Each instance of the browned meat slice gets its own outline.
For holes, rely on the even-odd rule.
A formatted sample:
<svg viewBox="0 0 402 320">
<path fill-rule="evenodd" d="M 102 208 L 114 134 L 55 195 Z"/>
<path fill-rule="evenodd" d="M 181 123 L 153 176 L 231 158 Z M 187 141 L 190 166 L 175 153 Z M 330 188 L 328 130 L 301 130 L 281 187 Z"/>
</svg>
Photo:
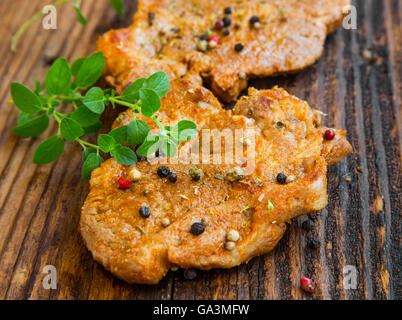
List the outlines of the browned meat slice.
<svg viewBox="0 0 402 320">
<path fill-rule="evenodd" d="M 172 88 L 163 99 L 159 119 L 164 122 L 186 118 L 197 122 L 202 144 L 210 142 L 201 129 L 236 130 L 247 129 L 240 135 L 231 136 L 234 147 L 240 145 L 240 157 L 236 158 L 241 163 L 230 163 L 230 157 L 219 163 L 188 163 L 188 150 L 197 145 L 197 137 L 181 146 L 178 159 L 169 159 L 170 163 L 164 164 L 177 174 L 177 181 L 173 182 L 168 178 L 159 176 L 156 171 L 166 159 L 162 157 L 140 162 L 133 166 L 124 166 L 112 159 L 105 162 L 93 172 L 90 182 L 90 192 L 82 210 L 80 229 L 86 244 L 96 260 L 117 276 L 131 283 L 156 284 L 174 265 L 186 268 L 194 267 L 202 269 L 229 268 L 247 261 L 253 257 L 270 251 L 279 241 L 286 229 L 286 223 L 296 216 L 324 208 L 327 204 L 326 177 L 327 165 L 340 160 L 350 152 L 351 148 L 345 137 L 345 131 L 336 130 L 335 140 L 324 140 L 319 113 L 311 109 L 307 103 L 289 95 L 284 89 L 260 90 L 250 89 L 248 97 L 242 97 L 237 103 L 233 111 L 223 110 L 215 97 L 206 88 L 196 87 L 184 80 L 172 81 Z M 219 153 L 215 149 L 192 153 L 213 161 L 213 155 L 230 155 L 226 143 Z M 130 110 L 118 117 L 115 125 L 127 124 L 134 118 Z M 128 190 L 119 189 L 118 179 L 122 176 L 126 178 L 131 177 L 134 181 Z M 201 169 L 203 174 L 197 182 L 189 173 L 192 168 Z M 139 211 L 144 205 L 150 209 L 150 217 L 143 217 Z"/>
<path fill-rule="evenodd" d="M 107 73 L 109 82 L 121 90 L 131 81 L 140 77 L 145 77 L 157 71 L 165 71 L 171 79 L 186 76 L 200 83 L 201 77 L 209 83 L 214 93 L 224 101 L 233 101 L 242 89 L 246 88 L 248 79 L 298 71 L 314 63 L 322 53 L 326 35 L 338 27 L 342 21 L 344 7 L 350 4 L 350 0 L 268 0 L 264 1 L 256 0 L 243 1 L 211 0 L 194 1 L 182 0 L 148 0 L 139 2 L 138 12 L 134 16 L 133 23 L 129 28 L 110 31 L 99 39 L 98 47 L 105 55 L 107 63 Z M 207 42 L 217 36 L 220 42 L 216 45 L 216 41 Z M 225 14 L 224 9 L 230 7 L 231 14 Z"/>
</svg>

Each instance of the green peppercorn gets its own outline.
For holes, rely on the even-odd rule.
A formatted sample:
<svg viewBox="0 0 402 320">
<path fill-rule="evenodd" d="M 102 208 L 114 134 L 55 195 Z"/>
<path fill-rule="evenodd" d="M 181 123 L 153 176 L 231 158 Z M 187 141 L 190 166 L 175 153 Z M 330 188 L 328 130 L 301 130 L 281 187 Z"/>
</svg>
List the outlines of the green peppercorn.
<svg viewBox="0 0 402 320">
<path fill-rule="evenodd" d="M 207 51 L 208 47 L 208 42 L 205 40 L 201 40 L 197 42 L 197 50 L 202 51 L 200 52 L 204 52 Z"/>
<path fill-rule="evenodd" d="M 239 167 L 235 167 L 231 169 L 226 173 L 226 177 L 228 181 L 233 182 L 243 180 L 245 176 L 243 170 Z"/>
<path fill-rule="evenodd" d="M 189 175 L 191 176 L 192 180 L 197 181 L 198 181 L 202 178 L 203 174 L 203 171 L 201 169 L 194 167 L 196 168 L 193 168 L 189 169 Z"/>
</svg>

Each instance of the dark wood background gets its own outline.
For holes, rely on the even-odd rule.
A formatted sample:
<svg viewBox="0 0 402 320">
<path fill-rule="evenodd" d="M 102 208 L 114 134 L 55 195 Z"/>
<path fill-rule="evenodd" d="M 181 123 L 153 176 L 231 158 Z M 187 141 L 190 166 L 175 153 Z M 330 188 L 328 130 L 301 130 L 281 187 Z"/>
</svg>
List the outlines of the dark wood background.
<svg viewBox="0 0 402 320">
<path fill-rule="evenodd" d="M 2 0 L 0 8 L 0 34 L 2 42 L 0 52 L 0 299 L 402 299 L 401 240 L 401 174 L 402 32 L 402 0 L 366 0 L 354 1 L 358 11 L 358 30 L 339 30 L 328 38 L 323 56 L 315 65 L 295 75 L 254 81 L 253 85 L 262 89 L 278 84 L 327 113 L 326 123 L 330 126 L 346 128 L 355 152 L 341 163 L 329 169 L 328 178 L 329 206 L 314 217 L 315 229 L 307 233 L 299 227 L 307 217 L 296 219 L 274 251 L 267 255 L 255 258 L 248 263 L 229 270 L 198 271 L 196 280 L 185 280 L 182 270 L 172 272 L 157 286 L 129 285 L 117 279 L 95 262 L 85 247 L 77 230 L 81 207 L 88 192 L 88 182 L 80 179 L 81 153 L 78 146 L 69 144 L 64 155 L 54 164 L 38 167 L 31 162 L 33 151 L 41 139 L 21 139 L 11 132 L 17 118 L 17 109 L 8 104 L 10 82 L 17 81 L 33 86 L 34 79 L 43 80 L 50 63 L 62 55 L 70 61 L 93 51 L 98 36 L 109 29 L 128 25 L 136 6 L 135 1 L 127 1 L 126 19 L 118 19 L 106 0 L 83 0 L 83 10 L 89 22 L 85 28 L 78 24 L 70 5 L 64 5 L 58 9 L 58 30 L 45 31 L 39 21 L 23 36 L 15 54 L 9 52 L 10 37 L 24 21 L 50 1 L 34 0 Z M 343 278 L 342 270 L 345 265 L 355 265 L 358 271 L 358 289 L 345 291 L 342 284 Z M 42 287 L 43 269 L 47 264 L 56 266 L 58 273 L 58 290 L 46 290 Z M 305 294 L 298 288 L 299 278 L 304 275 L 314 278 L 319 287 L 314 295 Z M 308 236 L 320 239 L 321 247 L 317 250 L 309 249 L 305 243 Z M 362 53 L 370 47 L 378 58 L 370 65 Z M 53 125 L 41 138 L 51 135 L 56 130 Z"/>
</svg>

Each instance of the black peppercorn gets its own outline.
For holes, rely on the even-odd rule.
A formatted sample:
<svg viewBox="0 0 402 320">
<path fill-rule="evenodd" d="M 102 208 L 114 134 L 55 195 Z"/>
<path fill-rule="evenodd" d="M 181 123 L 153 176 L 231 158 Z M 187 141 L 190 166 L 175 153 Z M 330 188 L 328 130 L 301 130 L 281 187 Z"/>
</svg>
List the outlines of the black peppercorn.
<svg viewBox="0 0 402 320">
<path fill-rule="evenodd" d="M 232 14 L 232 8 L 230 7 L 226 7 L 224 10 L 224 14 Z"/>
<path fill-rule="evenodd" d="M 168 176 L 168 180 L 173 183 L 177 182 L 177 174 L 173 172 L 170 172 Z"/>
<path fill-rule="evenodd" d="M 257 16 L 252 16 L 250 19 L 250 23 L 253 25 L 258 22 L 260 22 L 260 18 Z"/>
<path fill-rule="evenodd" d="M 314 250 L 319 248 L 320 246 L 320 241 L 318 239 L 314 238 L 309 238 L 307 242 L 307 245 L 309 248 Z"/>
<path fill-rule="evenodd" d="M 237 43 L 234 48 L 234 49 L 236 52 L 240 52 L 244 49 L 244 45 L 241 43 Z"/>
<path fill-rule="evenodd" d="M 281 173 L 279 173 L 276 178 L 277 182 L 280 184 L 286 184 L 286 182 L 287 176 L 285 174 Z"/>
<path fill-rule="evenodd" d="M 170 172 L 170 168 L 165 166 L 164 166 L 157 168 L 157 174 L 161 177 L 166 177 L 168 176 Z"/>
<path fill-rule="evenodd" d="M 193 269 L 187 269 L 185 270 L 184 271 L 184 278 L 188 280 L 192 280 L 196 278 L 197 276 L 197 272 Z"/>
<path fill-rule="evenodd" d="M 314 228 L 314 222 L 310 219 L 308 219 L 302 223 L 302 228 L 306 231 L 312 231 Z"/>
<path fill-rule="evenodd" d="M 285 125 L 283 122 L 279 121 L 276 123 L 277 128 L 283 128 Z"/>
<path fill-rule="evenodd" d="M 229 36 L 230 34 L 230 30 L 229 29 L 225 29 L 223 32 L 224 37 L 225 36 Z"/>
<path fill-rule="evenodd" d="M 205 228 L 203 224 L 199 222 L 198 222 L 191 224 L 191 233 L 194 235 L 198 235 L 202 234 L 205 230 Z"/>
<path fill-rule="evenodd" d="M 152 26 L 155 18 L 155 13 L 153 12 L 148 12 L 148 18 L 149 26 Z"/>
<path fill-rule="evenodd" d="M 148 218 L 150 216 L 150 212 L 151 212 L 150 208 L 146 206 L 142 206 L 139 210 L 139 212 L 141 216 L 141 217 L 146 218 Z"/>
<path fill-rule="evenodd" d="M 210 39 L 210 37 L 208 33 L 203 33 L 200 38 L 202 40 L 209 41 Z"/>
<path fill-rule="evenodd" d="M 224 17 L 222 20 L 224 28 L 225 27 L 227 27 L 231 25 L 231 21 L 229 17 Z"/>
</svg>

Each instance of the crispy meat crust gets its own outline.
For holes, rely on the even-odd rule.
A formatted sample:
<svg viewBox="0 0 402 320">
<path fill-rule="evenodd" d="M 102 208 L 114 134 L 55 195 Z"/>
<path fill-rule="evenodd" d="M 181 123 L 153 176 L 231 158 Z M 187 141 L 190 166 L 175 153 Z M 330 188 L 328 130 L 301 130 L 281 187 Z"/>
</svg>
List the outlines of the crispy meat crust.
<svg viewBox="0 0 402 320">
<path fill-rule="evenodd" d="M 184 76 L 200 83 L 200 76 L 210 83 L 213 93 L 226 102 L 234 100 L 247 85 L 247 79 L 268 76 L 301 70 L 312 64 L 321 56 L 326 36 L 340 25 L 344 15 L 343 8 L 350 4 L 350 0 L 333 0 L 329 1 L 317 0 L 269 0 L 262 2 L 258 0 L 241 1 L 215 0 L 191 1 L 184 0 L 148 0 L 139 2 L 139 7 L 129 28 L 110 31 L 99 39 L 98 49 L 105 54 L 107 65 L 107 80 L 121 91 L 130 82 L 140 77 L 145 77 L 157 71 L 163 70 L 173 79 Z M 209 30 L 221 40 L 218 46 L 204 53 L 197 50 L 197 44 L 202 34 Z M 223 10 L 228 6 L 232 7 L 231 24 L 228 28 L 230 35 L 224 36 L 223 31 L 214 30 L 214 23 L 224 17 Z M 254 14 L 260 18 L 260 24 L 258 28 L 252 26 L 249 20 Z M 245 47 L 240 53 L 233 50 L 236 43 L 242 43 Z M 151 11 L 155 17 L 150 25 L 149 15 Z"/>
<path fill-rule="evenodd" d="M 194 267 L 207 270 L 213 268 L 230 268 L 273 249 L 286 230 L 286 223 L 296 216 L 324 208 L 327 204 L 326 177 L 327 165 L 338 161 L 352 150 L 346 139 L 344 131 L 336 130 L 336 140 L 323 141 L 323 129 L 318 113 L 311 109 L 307 103 L 289 95 L 284 89 L 260 90 L 250 89 L 248 97 L 242 97 L 237 103 L 233 111 L 224 111 L 211 92 L 201 87 L 195 88 L 185 80 L 172 81 L 172 88 L 163 99 L 158 119 L 175 122 L 179 119 L 190 119 L 196 122 L 199 129 L 255 129 L 255 138 L 235 136 L 234 143 L 243 145 L 246 140 L 255 141 L 255 168 L 248 173 L 249 160 L 241 166 L 247 173 L 244 180 L 237 182 L 217 179 L 216 174 L 224 175 L 236 164 L 211 164 L 171 163 L 167 165 L 179 176 L 176 183 L 169 182 L 166 178 L 160 178 L 156 172 L 160 164 L 153 162 L 162 158 L 139 162 L 136 166 L 124 166 L 111 159 L 104 162 L 101 167 L 93 171 L 90 183 L 90 192 L 82 210 L 80 230 L 88 248 L 96 259 L 114 274 L 130 283 L 155 284 L 175 265 L 185 268 Z M 141 173 L 141 179 L 133 183 L 129 190 L 119 190 L 117 181 L 120 176 L 128 176 L 133 167 Z M 225 237 L 228 230 L 237 230 L 241 236 L 233 251 L 225 249 Z M 191 224 L 202 220 L 206 222 L 205 232 L 197 236 L 190 233 Z M 193 181 L 187 171 L 193 167 L 201 168 L 205 174 L 200 181 Z M 127 124 L 134 118 L 130 110 L 116 119 L 115 126 Z M 278 184 L 275 177 L 281 172 L 296 179 L 285 185 Z M 198 139 L 194 139 L 181 146 L 179 153 L 182 158 Z M 139 208 L 145 205 L 151 208 L 151 216 L 145 219 L 139 215 Z M 163 227 L 161 222 L 164 217 L 170 220 L 169 227 Z M 275 207 L 271 210 L 268 205 L 271 200 Z M 220 155 L 225 155 L 226 148 L 222 148 Z M 278 127 L 278 121 L 284 125 Z"/>
</svg>

